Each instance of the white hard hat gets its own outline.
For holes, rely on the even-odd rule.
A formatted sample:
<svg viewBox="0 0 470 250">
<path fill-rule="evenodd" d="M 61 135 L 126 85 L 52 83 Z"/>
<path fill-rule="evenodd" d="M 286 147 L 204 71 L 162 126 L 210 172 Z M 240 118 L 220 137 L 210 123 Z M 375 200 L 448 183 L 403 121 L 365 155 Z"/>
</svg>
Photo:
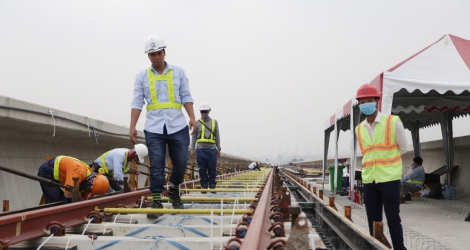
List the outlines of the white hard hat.
<svg viewBox="0 0 470 250">
<path fill-rule="evenodd" d="M 210 104 L 207 102 L 202 102 L 199 107 L 199 110 L 210 110 L 211 108 Z"/>
<path fill-rule="evenodd" d="M 151 35 L 146 39 L 145 44 L 145 53 L 151 53 L 159 51 L 166 48 L 166 46 L 161 37 L 155 35 Z"/>
<path fill-rule="evenodd" d="M 138 155 L 139 161 L 140 163 L 144 163 L 145 159 L 144 159 L 148 154 L 148 149 L 146 145 L 142 144 L 136 144 L 134 147 L 134 149 L 137 155 Z"/>
</svg>

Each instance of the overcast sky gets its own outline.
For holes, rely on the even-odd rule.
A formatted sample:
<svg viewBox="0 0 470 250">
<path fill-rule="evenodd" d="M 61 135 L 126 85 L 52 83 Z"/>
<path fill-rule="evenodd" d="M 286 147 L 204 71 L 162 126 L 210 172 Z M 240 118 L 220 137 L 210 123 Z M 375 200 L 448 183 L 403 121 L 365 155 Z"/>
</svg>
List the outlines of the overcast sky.
<svg viewBox="0 0 470 250">
<path fill-rule="evenodd" d="M 359 86 L 439 39 L 445 34 L 452 34 L 470 40 L 470 1 L 295 1 L 197 1 L 193 0 L 179 1 L 42 1 L 0 0 L 0 95 L 10 97 L 124 126 L 129 126 L 132 94 L 135 74 L 151 65 L 144 51 L 144 41 L 149 34 L 161 35 L 167 46 L 167 62 L 185 68 L 195 105 L 196 117 L 200 116 L 197 110 L 201 101 L 207 101 L 213 106 L 211 116 L 219 121 L 223 152 L 248 157 L 276 157 L 279 153 L 292 155 L 319 154 L 323 152 L 324 121 L 353 96 Z M 439 127 L 422 131 L 422 141 L 441 139 Z M 340 152 L 347 153 L 349 147 L 347 133 L 341 133 Z M 462 125 L 469 119 L 456 120 L 455 136 L 467 134 Z M 145 117 L 143 112 L 137 128 L 142 130 Z"/>
</svg>

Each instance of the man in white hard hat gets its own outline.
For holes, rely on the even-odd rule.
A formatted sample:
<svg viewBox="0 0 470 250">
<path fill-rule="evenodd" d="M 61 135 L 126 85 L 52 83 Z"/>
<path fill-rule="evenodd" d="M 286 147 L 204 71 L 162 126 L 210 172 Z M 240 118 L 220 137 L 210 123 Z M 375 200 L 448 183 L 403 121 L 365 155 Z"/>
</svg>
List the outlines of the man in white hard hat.
<svg viewBox="0 0 470 250">
<path fill-rule="evenodd" d="M 256 169 L 257 171 L 261 171 L 259 165 L 260 167 L 260 163 L 259 161 L 257 162 L 252 162 L 252 163 L 248 165 L 248 168 L 253 171 L 254 170 Z"/>
<path fill-rule="evenodd" d="M 165 169 L 166 147 L 168 146 L 170 159 L 173 165 L 170 181 L 170 187 L 167 193 L 175 209 L 184 209 L 179 192 L 179 186 L 184 180 L 184 176 L 189 156 L 188 150 L 190 142 L 189 133 L 194 134 L 196 126 L 192 99 L 187 78 L 183 69 L 177 66 L 168 64 L 165 60 L 166 52 L 166 46 L 162 39 L 155 35 L 150 35 L 145 42 L 145 51 L 152 65 L 137 74 L 134 86 L 134 92 L 131 107 L 130 139 L 135 145 L 137 138 L 136 125 L 140 115 L 142 107 L 146 102 L 146 121 L 144 129 L 146 144 L 149 150 L 150 168 L 150 189 L 153 199 L 152 208 L 163 208 L 161 203 L 162 193 L 165 189 Z M 190 119 L 188 126 L 181 107 L 184 107 Z M 147 218 L 158 218 L 161 214 L 148 213 Z"/>
<path fill-rule="evenodd" d="M 103 174 L 107 177 L 109 177 L 110 188 L 107 192 L 115 191 L 119 191 L 124 190 L 122 186 L 124 178 L 123 174 L 134 174 L 138 175 L 141 172 L 137 169 L 130 169 L 129 167 L 131 162 L 144 163 L 145 158 L 148 154 L 148 150 L 145 144 L 136 144 L 133 149 L 119 148 L 113 149 L 103 154 L 95 160 L 90 166 L 94 172 Z"/>
<path fill-rule="evenodd" d="M 199 169 L 201 188 L 205 189 L 209 188 L 214 189 L 216 188 L 216 175 L 217 159 L 220 155 L 221 148 L 220 144 L 219 127 L 217 121 L 209 116 L 211 109 L 210 103 L 202 102 L 199 108 L 202 117 L 197 122 L 197 132 L 192 135 L 191 146 L 191 157 L 193 157 L 197 154 L 197 162 Z"/>
</svg>

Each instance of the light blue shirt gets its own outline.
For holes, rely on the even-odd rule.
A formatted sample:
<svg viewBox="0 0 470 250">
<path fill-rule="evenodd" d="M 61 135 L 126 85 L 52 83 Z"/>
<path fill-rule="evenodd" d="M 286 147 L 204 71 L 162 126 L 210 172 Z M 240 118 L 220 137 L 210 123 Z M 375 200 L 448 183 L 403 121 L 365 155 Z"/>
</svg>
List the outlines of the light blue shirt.
<svg viewBox="0 0 470 250">
<path fill-rule="evenodd" d="M 257 163 L 256 162 L 252 162 L 248 167 L 250 169 L 254 169 L 256 167 Z"/>
<path fill-rule="evenodd" d="M 163 134 L 164 127 L 166 124 L 167 133 L 172 134 L 181 130 L 186 126 L 186 120 L 181 109 L 168 108 L 166 109 L 155 109 L 147 112 L 144 130 L 153 133 Z M 163 73 L 163 75 L 167 74 L 168 70 L 172 69 L 173 79 L 173 83 L 175 95 L 175 102 L 183 105 L 186 103 L 194 103 L 190 93 L 189 83 L 183 69 L 177 66 L 166 63 L 166 67 Z M 136 75 L 134 86 L 133 99 L 131 104 L 131 108 L 134 109 L 142 110 L 144 103 L 151 104 L 152 102 L 148 79 L 147 68 Z M 156 81 L 157 100 L 160 102 L 168 102 L 169 98 L 167 85 L 167 81 L 161 80 L 163 81 Z M 151 68 L 154 75 L 160 75 L 152 66 Z"/>
<path fill-rule="evenodd" d="M 114 178 L 119 181 L 123 181 L 123 171 L 122 167 L 125 159 L 126 152 L 128 152 L 128 149 L 121 148 L 117 148 L 110 151 L 109 152 L 104 158 L 107 167 L 110 172 L 114 172 Z M 98 164 L 102 167 L 100 156 L 93 162 Z M 129 161 L 126 166 L 127 169 L 129 169 L 130 163 Z"/>
<path fill-rule="evenodd" d="M 420 181 L 424 181 L 425 179 L 425 174 L 423 170 L 421 165 L 419 166 L 414 166 L 413 164 L 412 168 L 412 172 L 407 175 L 401 179 L 401 182 L 406 182 L 411 179 L 413 180 Z M 422 187 L 422 185 L 418 184 L 413 184 L 419 187 Z"/>
</svg>

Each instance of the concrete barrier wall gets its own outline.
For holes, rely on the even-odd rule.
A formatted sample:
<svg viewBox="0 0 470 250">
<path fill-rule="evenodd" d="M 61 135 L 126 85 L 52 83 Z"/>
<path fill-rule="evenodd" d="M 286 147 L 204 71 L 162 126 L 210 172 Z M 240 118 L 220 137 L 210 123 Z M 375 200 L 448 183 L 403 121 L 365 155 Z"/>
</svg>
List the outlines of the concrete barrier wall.
<svg viewBox="0 0 470 250">
<path fill-rule="evenodd" d="M 45 157 L 49 156 L 66 155 L 75 157 L 84 161 L 90 163 L 100 155 L 108 150 L 108 148 L 80 146 L 75 145 L 52 143 L 47 143 L 22 139 L 9 141 L 5 140 L 0 140 L 0 165 L 11 168 L 33 175 L 37 175 L 39 166 L 45 162 Z M 0 200 L 10 200 L 10 210 L 14 210 L 21 209 L 38 205 L 42 196 L 42 192 L 38 181 L 33 180 L 18 176 L 13 174 L 0 171 L 0 196 Z M 139 182 L 143 183 L 145 179 L 141 177 Z"/>
</svg>

